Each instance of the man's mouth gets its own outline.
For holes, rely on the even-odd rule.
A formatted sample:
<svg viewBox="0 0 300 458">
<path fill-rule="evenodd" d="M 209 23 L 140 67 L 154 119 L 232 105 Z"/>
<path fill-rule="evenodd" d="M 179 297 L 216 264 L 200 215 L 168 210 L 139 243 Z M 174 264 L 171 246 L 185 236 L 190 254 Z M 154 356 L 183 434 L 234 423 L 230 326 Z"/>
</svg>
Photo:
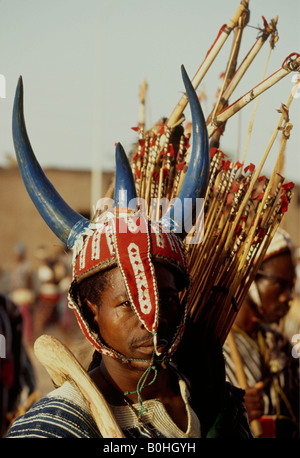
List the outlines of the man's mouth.
<svg viewBox="0 0 300 458">
<path fill-rule="evenodd" d="M 142 353 L 148 354 L 152 354 L 154 350 L 154 339 L 152 338 L 140 342 L 136 342 L 133 346 L 134 349 Z M 167 346 L 165 342 L 162 342 L 158 341 L 157 347 L 158 353 L 162 353 L 166 350 Z"/>
<path fill-rule="evenodd" d="M 286 316 L 290 308 L 289 303 L 285 304 L 282 304 L 273 310 L 273 311 L 268 317 L 267 322 L 273 322 L 273 321 L 277 323 L 283 318 Z"/>
</svg>

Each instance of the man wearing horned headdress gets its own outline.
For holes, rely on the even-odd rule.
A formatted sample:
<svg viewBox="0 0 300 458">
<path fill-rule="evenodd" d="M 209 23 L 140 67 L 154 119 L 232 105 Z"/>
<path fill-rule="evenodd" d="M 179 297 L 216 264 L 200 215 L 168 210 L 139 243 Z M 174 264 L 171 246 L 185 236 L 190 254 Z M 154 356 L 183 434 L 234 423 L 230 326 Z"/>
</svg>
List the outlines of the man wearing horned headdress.
<svg viewBox="0 0 300 458">
<path fill-rule="evenodd" d="M 225 370 L 221 349 L 206 343 L 205 349 L 197 346 L 199 330 L 190 323 L 186 313 L 188 298 L 182 302 L 179 295 L 190 288 L 190 277 L 183 242 L 182 221 L 176 220 L 176 205 L 159 221 L 151 221 L 132 203 L 137 196 L 130 166 L 124 151 L 119 143 L 116 148 L 116 176 L 113 208 L 96 215 L 91 223 L 68 207 L 45 177 L 33 153 L 26 132 L 22 111 L 22 85 L 20 80 L 15 102 L 13 130 L 17 155 L 24 182 L 36 206 L 47 223 L 60 239 L 73 250 L 73 278 L 68 298 L 84 335 L 96 351 L 88 373 L 107 401 L 125 437 L 148 437 L 188 438 L 211 437 L 252 437 L 242 399 L 242 390 L 236 390 L 225 382 Z M 12 426 L 7 437 L 101 437 L 87 401 L 70 379 L 41 400 Z M 189 170 L 178 198 L 180 203 L 185 198 L 195 199 L 202 196 L 206 189 L 209 166 L 209 152 L 206 125 L 196 94 L 183 68 L 183 77 L 192 112 L 193 130 L 193 146 Z"/>
</svg>

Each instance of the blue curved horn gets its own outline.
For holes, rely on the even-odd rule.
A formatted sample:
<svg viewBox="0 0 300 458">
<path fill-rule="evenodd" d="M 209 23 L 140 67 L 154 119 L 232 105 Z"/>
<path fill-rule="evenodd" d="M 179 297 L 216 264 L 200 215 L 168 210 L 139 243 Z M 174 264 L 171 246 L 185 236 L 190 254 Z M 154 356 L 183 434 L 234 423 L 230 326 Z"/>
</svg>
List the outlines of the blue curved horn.
<svg viewBox="0 0 300 458">
<path fill-rule="evenodd" d="M 189 78 L 183 65 L 181 67 L 183 80 L 190 105 L 192 120 L 192 133 L 193 143 L 189 167 L 179 194 L 174 204 L 160 220 L 161 224 L 168 227 L 172 231 L 177 233 L 181 238 L 184 238 L 195 223 L 196 214 L 196 199 L 204 197 L 208 183 L 210 159 L 209 152 L 209 143 L 207 129 L 205 119 L 195 90 Z M 191 227 L 185 227 L 190 225 Z"/>
<path fill-rule="evenodd" d="M 115 207 L 122 207 L 136 209 L 136 204 L 137 194 L 134 180 L 130 163 L 124 150 L 121 144 L 119 142 L 116 146 L 115 161 L 116 159 L 116 175 L 115 179 L 114 202 Z"/>
<path fill-rule="evenodd" d="M 20 77 L 17 86 L 13 110 L 13 139 L 18 163 L 24 183 L 31 198 L 37 209 L 47 224 L 60 240 L 71 248 L 77 236 L 89 223 L 89 221 L 70 207 L 62 198 L 45 175 L 34 154 L 27 134 L 23 110 L 23 86 L 22 77 Z"/>
</svg>

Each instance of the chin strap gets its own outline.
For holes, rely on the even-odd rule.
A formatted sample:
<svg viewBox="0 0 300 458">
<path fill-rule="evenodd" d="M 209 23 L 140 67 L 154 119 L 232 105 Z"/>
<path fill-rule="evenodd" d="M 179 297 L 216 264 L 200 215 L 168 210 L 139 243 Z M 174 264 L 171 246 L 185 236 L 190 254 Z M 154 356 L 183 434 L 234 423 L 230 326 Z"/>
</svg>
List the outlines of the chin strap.
<svg viewBox="0 0 300 458">
<path fill-rule="evenodd" d="M 157 377 L 158 371 L 157 363 L 161 363 L 167 361 L 169 358 L 165 355 L 160 359 L 155 358 L 155 350 L 153 350 L 152 361 L 150 366 L 144 371 L 137 384 L 137 389 L 134 391 L 128 392 L 130 391 L 125 391 L 122 395 L 127 396 L 130 394 L 137 394 L 140 407 L 138 418 L 141 419 L 143 413 L 147 412 L 147 408 L 144 407 L 141 395 L 142 390 L 147 387 L 151 385 L 155 382 Z M 154 374 L 152 378 L 147 384 L 148 378 L 153 370 Z M 130 360 L 135 361 L 135 358 Z"/>
</svg>

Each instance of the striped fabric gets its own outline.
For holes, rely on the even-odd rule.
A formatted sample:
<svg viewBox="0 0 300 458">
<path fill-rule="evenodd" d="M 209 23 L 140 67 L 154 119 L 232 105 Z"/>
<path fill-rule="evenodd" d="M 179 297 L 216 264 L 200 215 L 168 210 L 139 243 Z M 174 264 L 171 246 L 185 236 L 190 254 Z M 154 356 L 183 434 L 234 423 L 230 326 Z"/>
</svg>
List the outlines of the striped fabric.
<svg viewBox="0 0 300 458">
<path fill-rule="evenodd" d="M 185 382 L 181 379 L 179 382 L 182 398 L 185 404 L 188 418 L 187 430 L 184 432 L 173 422 L 161 401 L 157 400 L 151 400 L 143 402 L 143 406 L 148 410 L 143 415 L 144 420 L 154 433 L 155 437 L 182 438 L 201 438 L 200 427 L 200 423 L 197 416 L 189 404 L 189 393 Z M 127 406 L 111 406 L 115 417 L 125 434 L 125 435 L 139 437 L 144 436 L 148 434 L 141 425 L 131 408 Z M 134 408 L 139 412 L 139 405 L 135 403 Z"/>
<path fill-rule="evenodd" d="M 290 344 L 281 334 L 269 328 L 265 328 L 261 327 L 258 340 L 253 340 L 236 326 L 233 334 L 242 362 L 248 386 L 251 387 L 260 381 L 265 381 L 265 387 L 262 392 L 264 405 L 264 415 L 271 415 L 278 418 L 293 419 L 293 421 L 299 422 L 299 360 L 292 357 Z M 223 349 L 226 363 L 226 379 L 235 386 L 239 386 L 233 362 L 230 355 L 230 349 L 228 343 L 226 342 Z"/>
<path fill-rule="evenodd" d="M 42 399 L 27 412 L 16 420 L 8 432 L 7 438 L 101 438 L 101 435 L 93 419 L 87 402 L 75 385 L 66 381 L 63 386 L 50 393 Z M 188 418 L 188 424 L 186 432 L 181 431 L 174 423 L 166 411 L 162 403 L 158 400 L 148 401 L 144 403 L 148 410 L 145 417 L 147 428 L 140 424 L 129 406 L 111 406 L 114 414 L 126 437 L 143 438 L 201 438 L 200 422 L 195 412 L 191 407 L 188 388 L 184 380 L 180 379 L 179 384 L 182 396 L 186 406 Z M 245 409 L 241 402 L 241 391 L 228 384 L 228 401 L 227 408 L 220 413 L 206 437 L 252 438 L 253 436 L 250 430 Z"/>
<path fill-rule="evenodd" d="M 80 438 L 101 437 L 98 429 L 90 413 L 87 402 L 73 384 L 67 382 L 59 388 L 51 392 L 39 401 L 28 411 L 16 420 L 8 432 L 7 437 L 32 438 Z"/>
<path fill-rule="evenodd" d="M 247 381 L 248 386 L 251 387 L 252 386 L 263 378 L 262 371 L 262 357 L 259 350 L 258 343 L 249 338 L 249 339 L 244 336 L 244 334 L 237 332 L 233 332 L 235 341 L 241 357 L 243 364 L 244 371 Z M 226 376 L 227 380 L 235 386 L 239 386 L 235 371 L 235 367 L 233 362 L 230 356 L 230 351 L 226 342 L 223 348 L 223 350 L 226 362 Z"/>
<path fill-rule="evenodd" d="M 17 419 L 7 434 L 7 438 L 99 438 L 101 435 L 91 415 L 88 403 L 74 385 L 66 381 L 63 386 L 53 391 L 42 399 L 25 414 Z M 143 405 L 149 410 L 145 415 L 145 422 L 149 428 L 143 427 L 129 406 L 111 406 L 114 414 L 126 437 L 145 438 L 149 437 L 164 438 L 196 438 L 201 436 L 199 419 L 189 405 L 188 398 L 188 390 L 184 381 L 180 380 L 181 393 L 187 409 L 188 419 L 188 426 L 186 432 L 181 431 L 174 423 L 166 411 L 162 403 L 158 400 L 146 401 Z M 133 406 L 138 410 L 140 406 Z"/>
</svg>

